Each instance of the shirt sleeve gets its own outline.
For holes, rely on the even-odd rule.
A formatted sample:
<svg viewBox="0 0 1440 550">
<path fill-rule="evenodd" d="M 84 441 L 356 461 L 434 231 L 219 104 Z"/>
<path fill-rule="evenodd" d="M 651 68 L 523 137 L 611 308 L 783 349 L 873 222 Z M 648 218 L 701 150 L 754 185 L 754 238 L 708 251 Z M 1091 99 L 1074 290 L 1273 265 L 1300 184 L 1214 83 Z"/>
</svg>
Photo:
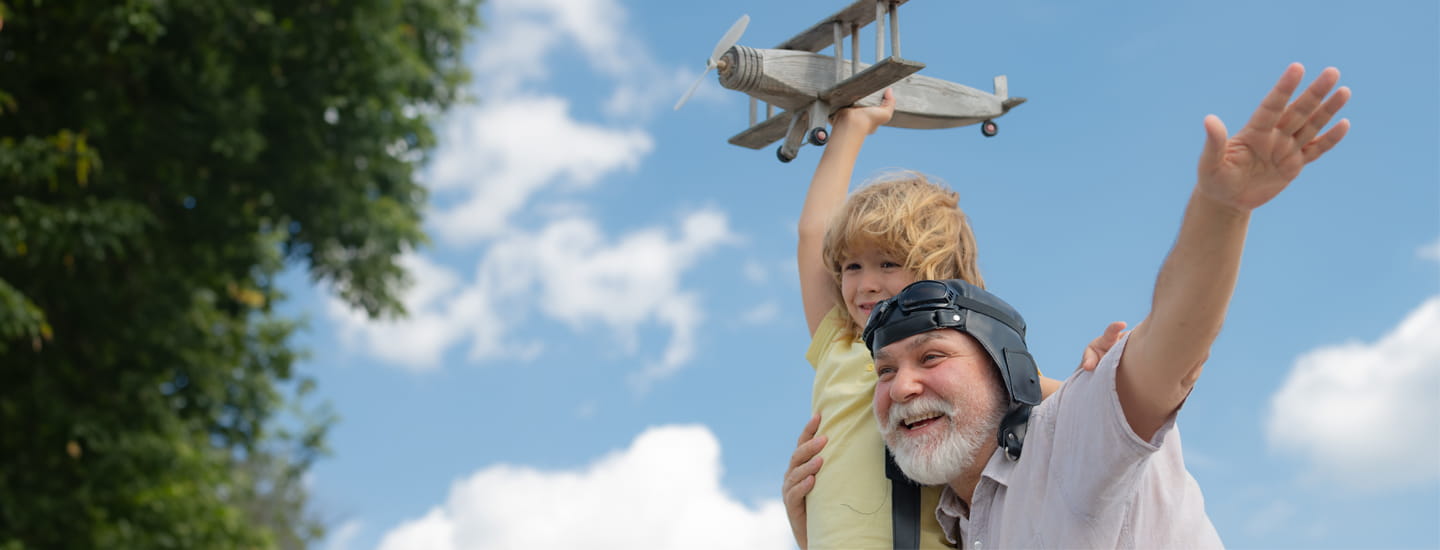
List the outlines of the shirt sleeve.
<svg viewBox="0 0 1440 550">
<path fill-rule="evenodd" d="M 1128 334 L 1106 354 L 1093 372 L 1077 370 L 1053 397 L 1057 404 L 1054 446 L 1055 479 L 1069 510 L 1082 517 L 1101 517 L 1115 513 L 1115 507 L 1125 507 L 1133 495 L 1149 458 L 1157 452 L 1174 427 L 1175 415 L 1171 415 L 1149 441 L 1141 438 L 1132 430 L 1119 403 L 1116 382 L 1120 358 L 1128 341 Z"/>
<path fill-rule="evenodd" d="M 841 327 L 838 305 L 828 312 L 817 327 L 805 357 L 813 368 L 818 368 L 831 347 L 829 344 L 837 338 Z"/>
</svg>

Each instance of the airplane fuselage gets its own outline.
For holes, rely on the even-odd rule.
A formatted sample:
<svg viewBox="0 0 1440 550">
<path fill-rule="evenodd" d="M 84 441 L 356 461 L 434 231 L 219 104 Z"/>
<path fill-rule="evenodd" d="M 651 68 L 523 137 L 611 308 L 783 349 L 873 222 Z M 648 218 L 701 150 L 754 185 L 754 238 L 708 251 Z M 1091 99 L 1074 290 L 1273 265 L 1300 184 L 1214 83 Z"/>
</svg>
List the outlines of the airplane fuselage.
<svg viewBox="0 0 1440 550">
<path fill-rule="evenodd" d="M 821 94 L 837 83 L 866 68 L 870 64 L 861 63 L 853 69 L 851 60 L 840 60 L 838 72 L 834 56 L 792 50 L 758 49 L 737 45 L 725 52 L 719 65 L 719 83 L 726 88 L 738 91 L 785 110 L 801 109 L 818 100 L 824 100 Z M 912 74 L 891 85 L 896 99 L 895 114 L 887 125 L 915 129 L 941 129 L 974 124 L 998 117 L 1023 100 L 1018 97 L 1010 100 L 966 86 L 936 78 Z M 881 91 L 855 101 L 855 105 L 875 105 L 879 103 Z"/>
</svg>

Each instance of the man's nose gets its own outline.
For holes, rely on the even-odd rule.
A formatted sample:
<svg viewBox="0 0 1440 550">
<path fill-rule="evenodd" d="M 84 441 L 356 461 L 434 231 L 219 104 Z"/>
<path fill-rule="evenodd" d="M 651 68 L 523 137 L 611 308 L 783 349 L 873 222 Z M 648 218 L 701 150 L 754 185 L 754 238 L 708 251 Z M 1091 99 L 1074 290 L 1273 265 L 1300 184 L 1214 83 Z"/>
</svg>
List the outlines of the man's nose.
<svg viewBox="0 0 1440 550">
<path fill-rule="evenodd" d="M 906 402 L 920 395 L 923 391 L 923 385 L 918 374 L 915 369 L 899 368 L 896 373 L 890 387 L 890 395 L 892 400 L 896 402 Z"/>
</svg>

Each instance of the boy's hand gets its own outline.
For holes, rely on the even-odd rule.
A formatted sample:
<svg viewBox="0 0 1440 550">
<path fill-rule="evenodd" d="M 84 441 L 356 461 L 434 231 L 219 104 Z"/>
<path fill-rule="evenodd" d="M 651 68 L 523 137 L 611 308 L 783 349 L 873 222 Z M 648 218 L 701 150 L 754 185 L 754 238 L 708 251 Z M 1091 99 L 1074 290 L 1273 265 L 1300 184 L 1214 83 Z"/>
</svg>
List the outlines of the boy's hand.
<svg viewBox="0 0 1440 550">
<path fill-rule="evenodd" d="M 1120 321 L 1116 321 L 1109 324 L 1101 335 L 1088 344 L 1082 353 L 1082 359 L 1078 368 L 1088 371 L 1092 371 L 1097 367 L 1100 360 L 1119 340 L 1124 334 L 1127 323 Z"/>
<path fill-rule="evenodd" d="M 824 436 L 816 436 L 820 419 L 817 413 L 808 422 L 797 441 L 797 447 L 791 458 L 782 486 L 783 499 L 794 538 L 799 548 L 805 549 L 808 543 L 807 534 L 806 496 L 814 488 L 815 476 L 823 462 L 823 457 L 817 456 L 829 440 Z"/>
<path fill-rule="evenodd" d="M 838 134 L 842 126 L 851 131 L 862 132 L 862 135 L 869 135 L 881 126 L 890 121 L 894 113 L 895 103 L 892 90 L 888 88 L 884 91 L 880 105 L 867 107 L 847 107 L 836 112 L 832 117 L 832 125 Z"/>
<path fill-rule="evenodd" d="M 1274 198 L 1297 176 L 1305 165 L 1315 160 L 1336 145 L 1348 132 L 1349 122 L 1343 119 L 1323 135 L 1318 134 L 1350 97 L 1350 90 L 1344 86 L 1330 94 L 1339 77 L 1339 71 L 1333 67 L 1326 69 L 1294 103 L 1289 100 L 1304 76 L 1304 68 L 1298 62 L 1290 65 L 1242 130 L 1228 139 L 1225 124 L 1215 115 L 1207 116 L 1204 122 L 1207 138 L 1199 163 L 1197 192 L 1223 206 L 1245 214 Z"/>
<path fill-rule="evenodd" d="M 1082 358 L 1077 369 L 1087 371 L 1094 371 L 1100 360 L 1119 340 L 1125 334 L 1124 330 L 1128 325 L 1122 321 L 1117 321 L 1109 324 L 1100 336 L 1090 342 L 1082 351 Z M 1042 397 L 1047 399 L 1063 385 L 1063 380 L 1054 379 L 1041 375 L 1040 382 Z"/>
</svg>

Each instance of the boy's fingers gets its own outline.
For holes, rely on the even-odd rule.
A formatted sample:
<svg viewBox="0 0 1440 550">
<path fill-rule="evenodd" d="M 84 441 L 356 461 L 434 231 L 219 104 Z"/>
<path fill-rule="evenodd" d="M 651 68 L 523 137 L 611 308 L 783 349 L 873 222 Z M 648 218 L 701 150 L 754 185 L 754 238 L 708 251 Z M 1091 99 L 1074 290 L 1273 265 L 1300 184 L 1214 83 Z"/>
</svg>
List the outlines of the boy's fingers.
<svg viewBox="0 0 1440 550">
<path fill-rule="evenodd" d="M 1127 323 L 1123 321 L 1116 321 L 1108 325 L 1105 331 L 1105 335 L 1111 344 L 1112 345 L 1119 340 L 1127 326 Z"/>
</svg>

